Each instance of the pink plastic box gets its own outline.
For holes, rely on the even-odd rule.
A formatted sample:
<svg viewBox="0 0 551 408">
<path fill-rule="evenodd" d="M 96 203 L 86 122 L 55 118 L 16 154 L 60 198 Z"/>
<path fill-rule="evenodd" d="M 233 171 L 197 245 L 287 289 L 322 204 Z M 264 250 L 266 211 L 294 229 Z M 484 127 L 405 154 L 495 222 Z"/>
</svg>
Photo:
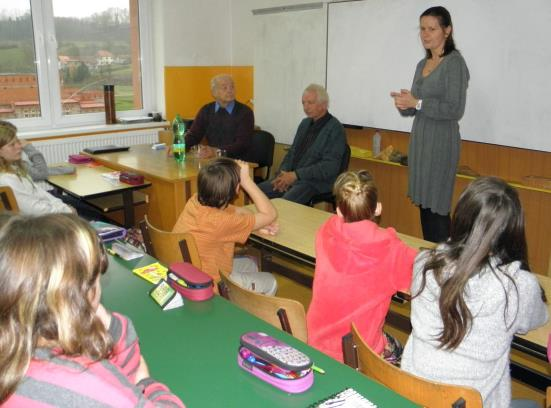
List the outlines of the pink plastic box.
<svg viewBox="0 0 551 408">
<path fill-rule="evenodd" d="M 284 343 L 273 337 L 261 332 L 249 332 L 241 336 L 240 342 L 241 346 L 238 352 L 238 365 L 246 371 L 273 386 L 289 393 L 300 393 L 309 389 L 312 385 L 314 381 L 314 377 L 312 369 L 312 362 L 309 357 L 298 350 Z"/>
<path fill-rule="evenodd" d="M 178 262 L 170 265 L 167 277 L 168 283 L 184 297 L 193 301 L 204 301 L 210 299 L 213 295 L 213 279 L 207 274 L 188 263 L 184 262 Z"/>
</svg>

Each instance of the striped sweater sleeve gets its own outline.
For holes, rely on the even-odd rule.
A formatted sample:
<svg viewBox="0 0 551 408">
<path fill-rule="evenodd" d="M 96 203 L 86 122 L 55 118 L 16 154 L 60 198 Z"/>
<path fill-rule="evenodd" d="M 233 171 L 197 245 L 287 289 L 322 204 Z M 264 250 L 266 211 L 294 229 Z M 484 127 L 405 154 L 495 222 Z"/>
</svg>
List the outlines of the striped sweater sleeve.
<svg viewBox="0 0 551 408">
<path fill-rule="evenodd" d="M 109 361 L 116 366 L 134 383 L 136 372 L 140 364 L 140 349 L 136 332 L 131 320 L 117 313 L 112 313 L 112 319 L 108 331 L 112 339 L 114 344 L 111 356 Z"/>
<path fill-rule="evenodd" d="M 3 408 L 19 407 L 34 408 L 56 407 L 69 408 L 77 406 L 81 408 L 89 408 L 101 406 L 124 407 L 158 407 L 181 408 L 185 406 L 178 397 L 170 392 L 167 387 L 150 378 L 144 379 L 135 385 L 135 376 L 140 360 L 140 354 L 137 336 L 130 320 L 121 315 L 114 313 L 109 330 L 115 342 L 111 359 L 94 362 L 83 356 L 70 357 L 51 349 L 40 348 L 35 350 L 30 366 L 15 392 L 1 404 Z"/>
<path fill-rule="evenodd" d="M 109 332 L 114 342 L 112 354 L 110 362 L 115 365 L 134 383 L 137 370 L 140 364 L 141 356 L 138 339 L 136 332 L 131 320 L 120 314 L 113 312 Z M 182 402 L 174 395 L 170 391 L 165 385 L 158 382 L 151 378 L 144 378 L 136 385 L 141 389 L 146 400 L 155 402 L 155 406 L 179 407 L 183 407 Z"/>
</svg>

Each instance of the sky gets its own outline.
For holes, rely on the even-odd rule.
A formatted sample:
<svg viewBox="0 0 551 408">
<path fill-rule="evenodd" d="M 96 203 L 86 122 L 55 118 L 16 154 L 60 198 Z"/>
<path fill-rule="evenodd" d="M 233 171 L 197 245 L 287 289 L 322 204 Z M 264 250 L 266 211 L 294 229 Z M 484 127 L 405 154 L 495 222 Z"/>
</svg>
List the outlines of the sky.
<svg viewBox="0 0 551 408">
<path fill-rule="evenodd" d="M 128 8 L 129 0 L 95 0 L 91 1 L 71 0 L 52 0 L 56 17 L 57 16 L 64 17 L 85 17 L 100 12 L 109 8 Z M 15 11 L 14 15 L 19 15 L 23 14 L 29 10 L 29 0 L 0 0 L 0 14 L 3 14 L 3 10 L 10 10 L 9 14 L 13 13 L 10 11 Z"/>
</svg>

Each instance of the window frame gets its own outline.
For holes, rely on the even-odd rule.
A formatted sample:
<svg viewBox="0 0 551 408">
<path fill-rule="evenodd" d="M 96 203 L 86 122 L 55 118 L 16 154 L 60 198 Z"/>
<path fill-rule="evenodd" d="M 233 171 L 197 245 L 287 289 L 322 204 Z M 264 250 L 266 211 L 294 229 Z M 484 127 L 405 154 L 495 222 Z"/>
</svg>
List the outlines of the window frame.
<svg viewBox="0 0 551 408">
<path fill-rule="evenodd" d="M 68 115 L 64 115 L 61 100 L 57 48 L 52 0 L 29 0 L 30 5 L 35 57 L 35 61 L 41 116 L 30 118 L 18 118 L 8 119 L 21 131 L 28 132 L 60 128 L 66 128 L 105 124 L 105 114 L 101 112 Z M 128 0 L 137 2 L 138 8 L 138 18 L 140 53 L 142 98 L 142 109 L 116 112 L 118 118 L 137 116 L 145 116 L 150 112 L 154 111 L 156 91 L 154 78 L 153 39 L 153 23 L 151 2 L 147 0 Z"/>
</svg>

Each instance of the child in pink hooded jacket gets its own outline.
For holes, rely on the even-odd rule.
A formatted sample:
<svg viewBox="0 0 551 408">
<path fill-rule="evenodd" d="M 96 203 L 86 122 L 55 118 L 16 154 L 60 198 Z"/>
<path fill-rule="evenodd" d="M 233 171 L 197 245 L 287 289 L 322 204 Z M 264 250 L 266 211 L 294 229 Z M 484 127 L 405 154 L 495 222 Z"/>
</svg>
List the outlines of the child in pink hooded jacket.
<svg viewBox="0 0 551 408">
<path fill-rule="evenodd" d="M 362 170 L 344 173 L 339 176 L 334 185 L 337 207 L 337 215 L 332 216 L 318 231 L 316 239 L 316 263 L 313 296 L 307 316 L 309 344 L 336 359 L 342 362 L 341 338 L 350 331 L 351 323 L 355 323 L 365 341 L 372 349 L 390 362 L 398 363 L 403 348 L 396 340 L 382 330 L 392 297 L 399 290 L 409 290 L 412 276 L 412 267 L 416 252 L 401 241 L 393 228 L 382 229 L 373 221 L 381 214 L 382 206 L 377 200 L 377 189 L 369 172 Z"/>
</svg>

